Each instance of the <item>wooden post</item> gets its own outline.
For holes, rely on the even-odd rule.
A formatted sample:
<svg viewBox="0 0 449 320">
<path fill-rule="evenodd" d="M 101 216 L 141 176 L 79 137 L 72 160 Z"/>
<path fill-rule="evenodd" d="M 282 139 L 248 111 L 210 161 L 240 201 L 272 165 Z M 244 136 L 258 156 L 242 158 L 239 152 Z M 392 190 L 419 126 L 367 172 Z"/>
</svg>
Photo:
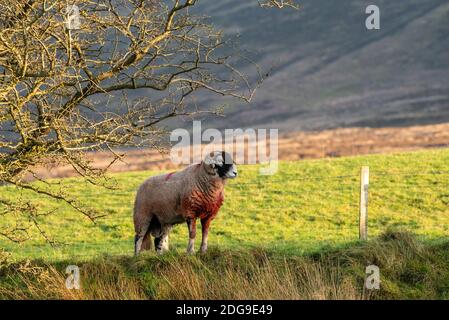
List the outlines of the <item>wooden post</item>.
<svg viewBox="0 0 449 320">
<path fill-rule="evenodd" d="M 367 240 L 367 236 L 368 236 L 367 232 L 368 212 L 368 205 L 369 183 L 369 167 L 365 166 L 361 168 L 360 189 L 360 196 L 359 219 L 359 240 Z"/>
</svg>

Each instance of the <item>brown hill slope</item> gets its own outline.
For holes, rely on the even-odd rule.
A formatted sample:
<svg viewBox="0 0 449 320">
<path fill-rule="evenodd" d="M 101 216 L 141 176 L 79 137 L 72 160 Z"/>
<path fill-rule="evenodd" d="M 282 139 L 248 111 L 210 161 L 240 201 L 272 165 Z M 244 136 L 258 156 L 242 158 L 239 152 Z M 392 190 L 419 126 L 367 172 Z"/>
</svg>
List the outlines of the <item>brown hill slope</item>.
<svg viewBox="0 0 449 320">
<path fill-rule="evenodd" d="M 426 148 L 432 148 L 449 147 L 449 124 L 418 126 L 402 128 L 350 128 L 311 132 L 294 132 L 282 135 L 279 140 L 279 159 L 288 161 L 328 157 L 335 157 L 377 153 L 385 153 L 416 150 Z M 162 155 L 155 150 L 132 150 L 127 152 L 123 162 L 117 162 L 110 168 L 111 172 L 170 169 L 178 167 L 172 163 L 167 155 Z M 46 178 L 68 177 L 76 175 L 74 171 L 69 165 L 36 169 L 39 176 Z M 97 167 L 106 167 L 109 163 L 109 156 L 105 153 L 94 153 L 89 156 Z"/>
</svg>

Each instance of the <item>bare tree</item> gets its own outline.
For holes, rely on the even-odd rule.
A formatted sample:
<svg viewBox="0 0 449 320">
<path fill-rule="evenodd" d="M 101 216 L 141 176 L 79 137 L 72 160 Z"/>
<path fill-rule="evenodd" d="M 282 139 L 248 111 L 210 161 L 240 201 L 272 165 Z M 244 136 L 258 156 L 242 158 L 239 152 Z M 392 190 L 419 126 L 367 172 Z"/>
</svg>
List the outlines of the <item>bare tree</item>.
<svg viewBox="0 0 449 320">
<path fill-rule="evenodd" d="M 232 57 L 224 48 L 226 44 L 219 31 L 200 17 L 191 14 L 188 9 L 196 4 L 196 0 L 159 1 L 155 0 L 52 0 L 2 0 L 0 7 L 0 182 L 64 201 L 93 221 L 102 214 L 83 206 L 49 182 L 37 185 L 23 182 L 24 175 L 35 175 L 32 168 L 49 163 L 69 162 L 77 172 L 92 184 L 101 183 L 104 171 L 94 168 L 86 159 L 86 151 L 108 150 L 114 156 L 111 163 L 122 157 L 115 151 L 118 147 L 135 146 L 160 147 L 160 139 L 165 132 L 160 124 L 169 118 L 192 115 L 205 112 L 216 113 L 215 109 L 199 110 L 191 101 L 197 90 L 250 101 L 258 82 L 251 81 L 233 66 Z M 14 241 L 22 241 L 28 237 L 27 229 L 34 227 L 45 236 L 38 223 L 40 212 L 32 204 L 14 199 L 2 199 L 0 193 L 0 216 L 15 216 L 16 225 L 0 230 L 0 234 Z M 265 5 L 280 7 L 293 3 L 288 1 L 266 1 Z M 138 91 L 137 98 L 127 99 L 130 91 Z"/>
<path fill-rule="evenodd" d="M 273 8 L 271 7 L 279 8 L 281 9 L 285 7 L 289 7 L 297 9 L 299 8 L 299 5 L 293 0 L 268 0 L 264 1 L 259 1 L 259 3 L 261 6 L 262 7 L 266 7 Z"/>
</svg>

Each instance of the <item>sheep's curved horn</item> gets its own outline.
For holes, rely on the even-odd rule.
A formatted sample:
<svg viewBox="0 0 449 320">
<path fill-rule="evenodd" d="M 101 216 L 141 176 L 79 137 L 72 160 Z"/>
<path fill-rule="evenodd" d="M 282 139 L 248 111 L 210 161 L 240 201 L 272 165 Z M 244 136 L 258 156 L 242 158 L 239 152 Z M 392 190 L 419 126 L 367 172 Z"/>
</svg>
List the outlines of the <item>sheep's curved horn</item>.
<svg viewBox="0 0 449 320">
<path fill-rule="evenodd" d="M 214 158 L 210 155 L 208 155 L 207 157 L 206 155 L 204 162 L 208 165 L 215 165 L 216 162 Z"/>
</svg>

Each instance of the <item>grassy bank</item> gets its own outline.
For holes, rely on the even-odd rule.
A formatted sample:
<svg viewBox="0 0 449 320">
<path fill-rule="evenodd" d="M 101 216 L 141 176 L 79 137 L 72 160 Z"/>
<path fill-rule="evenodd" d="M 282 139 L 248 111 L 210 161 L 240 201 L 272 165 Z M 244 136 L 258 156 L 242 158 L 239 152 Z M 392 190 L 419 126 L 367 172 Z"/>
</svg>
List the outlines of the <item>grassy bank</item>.
<svg viewBox="0 0 449 320">
<path fill-rule="evenodd" d="M 326 251 L 320 253 L 302 256 L 287 256 L 263 250 L 237 250 L 215 249 L 203 256 L 172 253 L 160 257 L 150 252 L 137 258 L 121 257 L 102 257 L 88 262 L 74 261 L 80 267 L 81 279 L 81 290 L 66 290 L 64 268 L 74 260 L 49 264 L 43 261 L 8 264 L 5 260 L 0 269 L 0 299 L 7 299 L 279 299 L 449 299 L 449 240 L 431 244 L 422 242 L 408 233 L 398 232 L 387 232 L 375 240 L 343 249 Z M 365 268 L 373 263 L 380 268 L 381 290 L 364 290 Z"/>
</svg>

